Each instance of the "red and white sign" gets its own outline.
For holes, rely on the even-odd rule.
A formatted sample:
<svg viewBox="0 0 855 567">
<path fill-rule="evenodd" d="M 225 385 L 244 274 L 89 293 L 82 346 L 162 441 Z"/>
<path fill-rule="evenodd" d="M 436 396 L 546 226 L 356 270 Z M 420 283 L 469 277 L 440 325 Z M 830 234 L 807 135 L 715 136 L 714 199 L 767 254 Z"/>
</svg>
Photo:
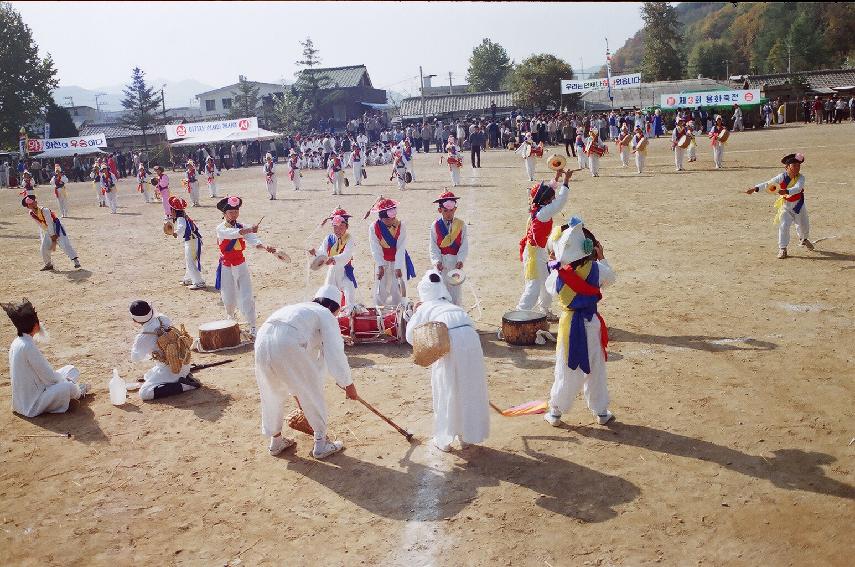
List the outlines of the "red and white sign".
<svg viewBox="0 0 855 567">
<path fill-rule="evenodd" d="M 54 150 L 67 150 L 99 148 L 107 148 L 107 142 L 104 132 L 94 135 L 71 138 L 67 138 L 27 139 L 27 153 L 37 153 Z"/>
<path fill-rule="evenodd" d="M 210 140 L 222 136 L 226 136 L 230 133 L 235 132 L 249 132 L 258 131 L 258 121 L 257 117 L 235 119 L 212 122 L 184 123 L 185 124 L 166 125 L 165 127 L 168 141 L 187 138 L 198 138 L 201 140 Z"/>
</svg>

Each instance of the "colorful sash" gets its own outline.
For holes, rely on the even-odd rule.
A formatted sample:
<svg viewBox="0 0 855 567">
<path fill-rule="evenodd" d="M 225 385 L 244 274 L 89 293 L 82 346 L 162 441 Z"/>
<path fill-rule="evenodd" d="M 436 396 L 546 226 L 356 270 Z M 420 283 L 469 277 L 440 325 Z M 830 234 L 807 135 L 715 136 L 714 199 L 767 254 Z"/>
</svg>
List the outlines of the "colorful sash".
<svg viewBox="0 0 855 567">
<path fill-rule="evenodd" d="M 221 289 L 221 275 L 223 264 L 228 267 L 235 266 L 242 264 L 245 260 L 243 251 L 246 247 L 244 238 L 229 239 L 219 242 L 219 246 L 221 252 L 216 273 L 215 289 Z M 235 223 L 235 228 L 242 229 L 243 225 L 239 223 Z"/>
<path fill-rule="evenodd" d="M 442 255 L 457 255 L 462 244 L 462 238 L 463 221 L 456 218 L 452 220 L 450 231 L 441 217 L 435 221 L 434 226 L 436 241 Z"/>
<path fill-rule="evenodd" d="M 104 176 L 102 175 L 100 179 L 102 193 L 107 193 L 111 192 L 115 185 L 115 183 L 113 180 L 113 175 L 108 173 L 108 175 Z"/>
<path fill-rule="evenodd" d="M 604 358 L 607 358 L 608 331 L 605 322 L 597 311 L 597 303 L 602 297 L 598 284 L 599 280 L 599 268 L 596 262 L 588 261 L 578 268 L 578 272 L 567 266 L 559 270 L 556 287 L 560 300 L 566 307 L 559 320 L 558 344 L 568 344 L 568 368 L 579 369 L 586 374 L 591 373 L 585 325 L 585 321 L 591 321 L 595 314 L 599 319 L 601 326 L 601 335 L 600 340 L 603 350 Z"/>
<path fill-rule="evenodd" d="M 60 177 L 55 176 L 54 180 L 55 190 L 55 195 L 58 200 L 60 198 L 60 194 L 59 190 L 63 188 L 63 198 L 66 196 L 64 195 L 65 191 L 64 188 L 66 184 L 62 182 Z"/>
<path fill-rule="evenodd" d="M 525 236 L 521 240 L 519 244 L 520 256 L 520 261 L 523 261 L 524 255 L 524 250 L 528 250 L 525 267 L 525 280 L 531 280 L 537 279 L 537 269 L 536 248 L 545 248 L 553 225 L 553 219 L 546 222 L 539 221 L 536 216 L 541 207 L 532 207 L 530 218 L 528 222 Z"/>
<path fill-rule="evenodd" d="M 201 257 L 202 239 L 201 234 L 196 224 L 190 218 L 185 216 L 186 223 L 183 238 L 185 242 L 195 238 L 196 240 L 196 261 L 197 269 L 201 271 Z M 219 268 L 218 270 L 218 282 L 219 280 Z"/>
<path fill-rule="evenodd" d="M 326 242 L 326 248 L 328 257 L 332 257 L 340 255 L 345 249 L 350 236 L 347 232 L 342 239 L 338 239 L 335 234 L 328 235 Z M 352 264 L 352 259 L 344 267 L 345 277 L 353 283 L 355 289 L 358 287 L 355 277 L 355 273 Z"/>
<path fill-rule="evenodd" d="M 779 195 L 774 205 L 776 212 L 773 220 L 773 224 L 779 224 L 786 209 L 785 202 L 792 202 L 796 203 L 792 211 L 796 214 L 800 213 L 804 204 L 804 192 L 803 190 L 798 193 L 793 195 Z M 786 189 L 792 183 L 797 182 L 800 176 L 792 179 L 784 172 L 784 177 L 781 183 L 781 189 Z"/>
<path fill-rule="evenodd" d="M 397 236 L 400 232 L 400 221 L 395 227 L 395 235 L 393 235 L 387 226 L 382 221 L 378 220 L 375 223 L 375 233 L 382 248 L 385 261 L 394 262 L 397 250 Z M 416 273 L 409 254 L 405 250 L 406 279 L 411 279 L 415 277 Z"/>
<path fill-rule="evenodd" d="M 187 179 L 188 183 L 193 183 L 197 181 L 196 176 L 196 172 L 195 168 L 191 166 L 187 170 Z"/>
<path fill-rule="evenodd" d="M 55 234 L 59 236 L 66 236 L 66 232 L 62 224 L 53 211 L 50 211 L 52 222 L 54 226 Z M 30 214 L 33 219 L 47 230 L 47 222 L 42 210 L 38 208 L 37 213 L 30 211 Z"/>
</svg>

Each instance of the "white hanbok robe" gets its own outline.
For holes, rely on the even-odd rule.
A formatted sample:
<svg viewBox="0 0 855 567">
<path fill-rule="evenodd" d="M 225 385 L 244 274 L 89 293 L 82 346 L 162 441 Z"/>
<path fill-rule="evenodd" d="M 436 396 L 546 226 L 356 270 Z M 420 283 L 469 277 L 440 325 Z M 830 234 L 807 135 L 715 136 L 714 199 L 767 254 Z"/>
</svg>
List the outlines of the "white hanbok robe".
<svg viewBox="0 0 855 567">
<path fill-rule="evenodd" d="M 445 277 L 449 271 L 456 269 L 457 262 L 465 263 L 468 256 L 468 237 L 466 225 L 464 221 L 461 231 L 462 238 L 460 247 L 456 255 L 442 254 L 438 244 L 435 226 L 435 222 L 445 222 L 441 217 L 431 224 L 429 238 L 429 253 L 432 269 L 438 269 L 443 277 L 443 281 L 451 295 L 452 302 L 458 306 L 462 305 L 462 285 L 452 286 L 445 281 Z M 441 271 L 436 265 L 441 263 L 442 267 Z"/>
<path fill-rule="evenodd" d="M 195 285 L 204 285 L 205 283 L 200 270 L 200 255 L 202 242 L 201 235 L 187 230 L 187 217 L 181 216 L 175 220 L 175 235 L 183 240 L 185 264 L 185 273 L 183 279 L 184 282 L 190 282 Z"/>
<path fill-rule="evenodd" d="M 384 267 L 383 279 L 377 280 L 377 270 L 374 276 L 374 297 L 375 305 L 382 306 L 382 305 L 395 306 L 399 304 L 406 291 L 407 272 L 406 267 L 406 226 L 401 222 L 397 241 L 395 261 L 385 261 L 383 253 L 383 249 L 375 233 L 374 223 L 370 224 L 368 236 L 370 250 L 376 266 L 375 270 L 382 266 Z M 400 279 L 396 277 L 395 270 L 400 270 L 402 275 Z"/>
<path fill-rule="evenodd" d="M 54 189 L 55 196 L 58 202 L 61 217 L 65 217 L 68 215 L 67 200 L 67 192 L 66 187 L 69 181 L 66 175 L 61 175 L 58 180 L 56 174 L 50 179 L 50 184 Z M 57 181 L 62 185 L 57 188 Z"/>
<path fill-rule="evenodd" d="M 780 205 L 783 209 L 780 218 L 778 237 L 779 248 L 786 248 L 790 240 L 791 225 L 795 224 L 799 241 L 809 239 L 810 230 L 809 219 L 806 205 L 802 199 L 800 208 L 798 200 L 793 202 L 784 200 Z M 787 190 L 789 196 L 796 195 L 804 191 L 805 177 L 801 172 L 795 182 L 788 185 Z M 786 173 L 782 173 L 754 187 L 762 191 L 772 185 L 779 189 Z M 779 199 L 785 196 L 778 195 Z"/>
<path fill-rule="evenodd" d="M 73 260 L 78 257 L 77 253 L 70 241 L 61 222 L 54 222 L 51 210 L 47 207 L 39 207 L 45 221 L 45 225 L 33 218 L 39 228 L 40 244 L 40 250 L 44 264 L 47 265 L 52 263 L 52 254 L 53 242 L 52 237 L 56 235 L 59 227 L 59 237 L 56 242 L 69 259 Z"/>
<path fill-rule="evenodd" d="M 356 244 L 353 234 L 348 232 L 348 236 L 347 241 L 341 253 L 334 256 L 335 264 L 329 265 L 326 276 L 325 284 L 331 285 L 339 289 L 344 296 L 345 300 L 343 306 L 353 307 L 358 302 L 356 294 L 356 287 L 352 281 L 346 275 L 345 270 L 348 263 L 352 260 L 354 251 Z M 329 258 L 329 252 L 327 246 L 328 240 L 331 236 L 337 244 L 337 238 L 333 233 L 323 238 L 323 239 L 316 250 L 319 255 L 327 255 Z"/>
<path fill-rule="evenodd" d="M 295 396 L 314 432 L 315 439 L 324 439 L 327 431 L 327 411 L 323 390 L 324 378 L 328 373 L 342 389 L 352 383 L 351 373 L 337 319 L 328 309 L 314 302 L 306 302 L 283 307 L 274 312 L 260 327 L 255 343 L 255 369 L 261 404 L 261 427 L 263 435 L 272 436 L 281 432 L 285 413 L 285 403 L 289 396 Z"/>
<path fill-rule="evenodd" d="M 274 168 L 274 164 L 271 160 L 271 162 L 265 162 L 263 170 L 264 170 L 267 190 L 270 196 L 275 200 L 277 193 L 277 178 L 275 174 Z"/>
<path fill-rule="evenodd" d="M 431 366 L 431 379 L 434 415 L 434 436 L 438 445 L 450 445 L 457 435 L 463 443 L 480 443 L 487 439 L 489 432 L 489 410 L 485 367 L 481 342 L 472 320 L 461 307 L 443 299 L 422 302 L 407 324 L 406 340 L 412 345 L 414 329 L 421 324 L 430 321 L 442 322 L 448 325 L 451 351 Z"/>
<path fill-rule="evenodd" d="M 647 149 L 641 150 L 638 149 L 638 145 L 646 138 L 644 136 L 638 139 L 637 135 L 633 135 L 631 143 L 635 156 L 635 162 L 638 174 L 643 172 L 646 159 Z"/>
<path fill-rule="evenodd" d="M 152 358 L 152 354 L 160 351 L 157 345 L 157 332 L 162 324 L 164 329 L 172 325 L 171 321 L 166 315 L 158 314 L 144 324 L 135 338 L 131 348 L 131 362 L 141 362 Z M 156 360 L 154 366 L 144 374 L 144 381 L 139 390 L 139 395 L 142 400 L 154 400 L 154 390 L 159 385 L 178 382 L 181 377 L 186 377 L 190 372 L 190 364 L 183 365 L 178 373 L 173 373 L 167 364 Z"/>
<path fill-rule="evenodd" d="M 62 413 L 68 410 L 70 399 L 79 399 L 80 391 L 76 382 L 80 372 L 72 365 L 65 366 L 55 371 L 39 349 L 32 336 L 25 334 L 12 340 L 9 351 L 9 365 L 11 381 L 13 411 L 26 417 L 34 417 L 44 413 Z"/>
<path fill-rule="evenodd" d="M 221 265 L 220 270 L 220 288 L 221 296 L 226 313 L 229 318 L 236 319 L 236 308 L 240 309 L 250 327 L 254 330 L 256 323 L 256 309 L 248 263 L 246 260 L 237 266 L 229 266 Z M 240 234 L 240 228 L 230 225 L 224 221 L 216 229 L 218 248 L 221 240 L 244 239 L 247 248 L 262 245 L 261 241 L 255 233 Z"/>
</svg>

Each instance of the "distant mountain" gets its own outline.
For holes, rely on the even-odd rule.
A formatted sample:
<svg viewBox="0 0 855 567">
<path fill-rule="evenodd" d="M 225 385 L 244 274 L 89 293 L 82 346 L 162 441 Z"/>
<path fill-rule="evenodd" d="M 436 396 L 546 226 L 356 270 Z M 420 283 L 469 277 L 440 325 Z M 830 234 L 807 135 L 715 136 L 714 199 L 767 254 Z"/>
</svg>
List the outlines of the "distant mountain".
<svg viewBox="0 0 855 567">
<path fill-rule="evenodd" d="M 761 2 L 741 3 L 719 2 L 683 2 L 675 7 L 684 38 L 683 53 L 686 64 L 685 77 L 700 75 L 721 79 L 725 75 L 787 72 L 788 65 L 793 73 L 813 69 L 855 66 L 855 3 L 849 2 Z M 644 31 L 640 30 L 613 54 L 612 72 L 634 72 L 640 68 L 644 52 Z"/>
<path fill-rule="evenodd" d="M 95 94 L 106 93 L 99 98 L 102 111 L 117 111 L 122 110 L 121 102 L 124 97 L 123 92 L 125 85 L 112 85 L 89 89 L 77 86 L 63 86 L 58 87 L 53 93 L 53 98 L 59 106 L 71 106 L 69 98 L 73 100 L 73 104 L 79 106 L 89 106 L 96 108 Z M 194 99 L 196 94 L 210 90 L 216 87 L 191 79 L 187 79 L 179 81 L 169 81 L 160 79 L 146 81 L 151 86 L 158 89 L 163 85 L 166 106 L 170 108 L 192 106 L 197 106 L 199 102 Z"/>
</svg>

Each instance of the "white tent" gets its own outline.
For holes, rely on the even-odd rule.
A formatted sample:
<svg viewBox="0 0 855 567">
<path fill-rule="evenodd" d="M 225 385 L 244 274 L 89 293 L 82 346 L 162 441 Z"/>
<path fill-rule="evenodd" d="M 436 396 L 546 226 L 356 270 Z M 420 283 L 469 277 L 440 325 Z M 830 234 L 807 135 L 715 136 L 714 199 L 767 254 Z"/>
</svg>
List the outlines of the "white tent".
<svg viewBox="0 0 855 567">
<path fill-rule="evenodd" d="M 282 137 L 282 134 L 261 128 L 256 129 L 258 130 L 234 131 L 226 133 L 218 132 L 213 132 L 208 135 L 185 138 L 172 143 L 173 146 L 179 146 L 198 145 L 211 143 L 228 142 L 237 141 L 235 142 L 257 140 L 262 141 L 271 140 L 275 138 Z"/>
<path fill-rule="evenodd" d="M 36 154 L 29 154 L 33 157 L 40 159 L 60 158 L 65 157 L 70 157 L 77 153 L 79 156 L 108 153 L 104 149 L 96 147 L 84 147 L 80 148 L 52 148 Z"/>
</svg>

